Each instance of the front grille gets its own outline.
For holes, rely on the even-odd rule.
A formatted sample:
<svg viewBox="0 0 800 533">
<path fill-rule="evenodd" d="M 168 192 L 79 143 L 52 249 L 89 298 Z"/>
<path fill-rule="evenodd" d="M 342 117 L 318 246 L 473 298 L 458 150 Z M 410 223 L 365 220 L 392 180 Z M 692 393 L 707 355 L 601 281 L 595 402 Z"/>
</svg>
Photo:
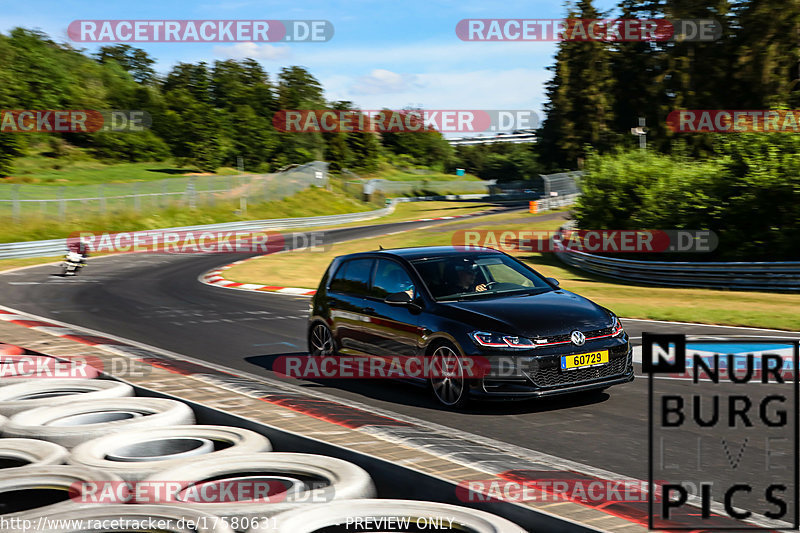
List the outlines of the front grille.
<svg viewBox="0 0 800 533">
<path fill-rule="evenodd" d="M 557 366 L 546 368 L 541 368 L 536 371 L 531 373 L 530 377 L 536 386 L 544 388 L 578 384 L 604 378 L 608 378 L 622 375 L 626 371 L 628 356 L 611 359 L 608 364 L 599 367 L 582 369 L 567 371 L 563 371 Z"/>
<path fill-rule="evenodd" d="M 613 327 L 609 327 L 605 328 L 582 332 L 587 339 L 606 335 L 610 335 L 613 331 Z M 552 343 L 571 342 L 571 332 L 566 334 L 551 336 L 546 337 L 546 339 L 536 339 L 539 340 L 546 340 L 548 344 Z"/>
</svg>

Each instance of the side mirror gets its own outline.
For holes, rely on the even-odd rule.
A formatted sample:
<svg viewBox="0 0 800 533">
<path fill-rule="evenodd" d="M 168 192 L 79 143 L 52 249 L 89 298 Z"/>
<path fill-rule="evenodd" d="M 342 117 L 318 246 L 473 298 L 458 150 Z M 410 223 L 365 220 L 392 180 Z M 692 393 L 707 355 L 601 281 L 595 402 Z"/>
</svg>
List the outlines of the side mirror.
<svg viewBox="0 0 800 533">
<path fill-rule="evenodd" d="M 557 287 L 560 285 L 558 280 L 557 279 L 552 277 L 549 277 L 545 279 Z"/>
<path fill-rule="evenodd" d="M 402 292 L 391 293 L 386 296 L 383 302 L 393 305 L 407 305 L 411 303 L 413 299 L 407 292 L 401 291 Z"/>
</svg>

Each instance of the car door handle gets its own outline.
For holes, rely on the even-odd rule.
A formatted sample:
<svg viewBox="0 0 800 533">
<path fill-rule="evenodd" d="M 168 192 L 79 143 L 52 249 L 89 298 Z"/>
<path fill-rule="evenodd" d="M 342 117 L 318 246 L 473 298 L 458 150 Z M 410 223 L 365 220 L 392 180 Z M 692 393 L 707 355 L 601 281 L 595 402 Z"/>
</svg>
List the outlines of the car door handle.
<svg viewBox="0 0 800 533">
<path fill-rule="evenodd" d="M 375 313 L 375 309 L 370 307 L 368 307 L 363 309 L 363 311 L 366 313 L 371 314 Z"/>
</svg>

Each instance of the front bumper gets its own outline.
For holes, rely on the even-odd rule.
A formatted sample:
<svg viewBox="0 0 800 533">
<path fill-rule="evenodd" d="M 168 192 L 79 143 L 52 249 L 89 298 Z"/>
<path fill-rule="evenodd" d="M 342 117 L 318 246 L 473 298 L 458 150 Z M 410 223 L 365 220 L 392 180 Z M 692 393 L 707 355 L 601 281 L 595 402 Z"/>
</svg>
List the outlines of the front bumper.
<svg viewBox="0 0 800 533">
<path fill-rule="evenodd" d="M 470 392 L 472 396 L 490 398 L 528 398 L 545 397 L 601 389 L 633 381 L 632 349 L 626 338 L 624 342 L 616 342 L 592 349 L 608 349 L 610 354 L 609 363 L 605 365 L 574 370 L 562 371 L 560 367 L 561 357 L 567 353 L 555 353 L 547 355 L 528 356 L 522 355 L 515 357 L 517 363 L 513 369 L 503 369 L 498 367 L 498 371 L 472 382 Z M 499 361 L 488 357 L 492 362 L 493 369 Z"/>
</svg>

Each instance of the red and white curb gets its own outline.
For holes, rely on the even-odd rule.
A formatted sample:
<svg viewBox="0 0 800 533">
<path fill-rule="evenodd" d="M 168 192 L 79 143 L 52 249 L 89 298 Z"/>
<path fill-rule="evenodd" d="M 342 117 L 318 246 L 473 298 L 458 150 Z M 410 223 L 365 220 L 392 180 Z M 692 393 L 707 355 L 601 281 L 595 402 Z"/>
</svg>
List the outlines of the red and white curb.
<svg viewBox="0 0 800 533">
<path fill-rule="evenodd" d="M 114 349 L 124 344 L 113 339 L 99 335 L 93 335 L 67 327 L 57 323 L 44 320 L 24 314 L 2 309 L 0 309 L 0 321 L 4 321 L 19 325 L 55 336 L 72 340 L 91 346 Z"/>
<path fill-rule="evenodd" d="M 264 255 L 251 257 L 225 265 L 202 274 L 198 279 L 201 283 L 224 288 L 249 291 L 278 293 L 299 296 L 312 296 L 318 291 L 306 288 L 288 287 L 235 282 L 226 278 L 223 274 L 224 271 L 229 269 L 246 261 L 264 256 Z M 407 222 L 418 222 L 448 220 L 471 217 L 485 214 L 490 211 L 480 211 L 480 212 L 440 217 L 418 219 Z M 274 253 L 290 252 L 290 249 Z M 388 233 L 384 235 L 390 235 L 394 233 Z"/>
<path fill-rule="evenodd" d="M 255 257 L 262 257 L 264 256 L 257 256 L 243 260 L 237 261 L 210 271 L 203 274 L 198 278 L 200 282 L 209 285 L 232 289 L 262 292 L 273 292 L 301 296 L 311 296 L 315 294 L 316 290 L 301 288 L 286 287 L 246 283 L 241 283 L 229 280 L 222 275 L 224 271 Z"/>
</svg>

